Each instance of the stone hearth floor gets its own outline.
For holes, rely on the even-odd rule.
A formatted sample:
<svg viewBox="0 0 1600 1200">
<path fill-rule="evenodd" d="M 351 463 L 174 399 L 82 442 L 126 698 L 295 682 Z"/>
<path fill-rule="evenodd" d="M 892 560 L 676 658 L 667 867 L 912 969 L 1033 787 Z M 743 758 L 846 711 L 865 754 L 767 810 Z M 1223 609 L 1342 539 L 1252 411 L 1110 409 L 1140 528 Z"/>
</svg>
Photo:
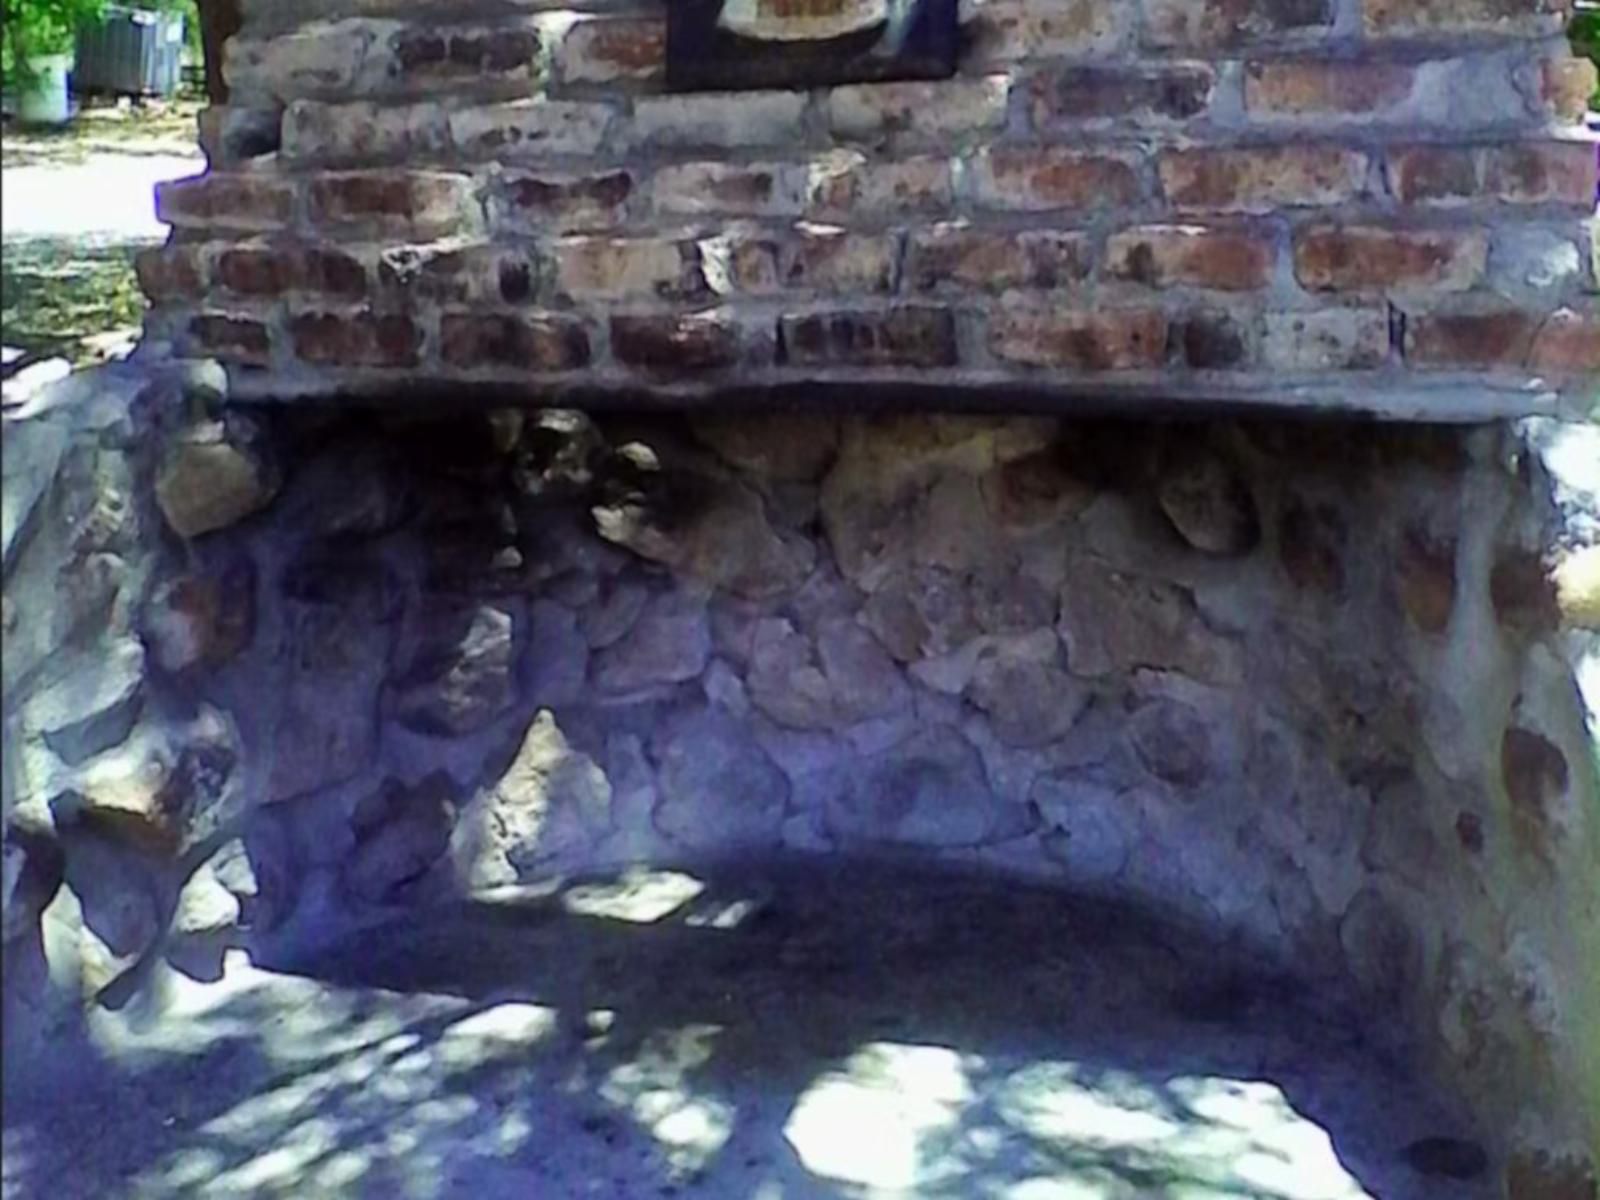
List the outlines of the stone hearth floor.
<svg viewBox="0 0 1600 1200">
<path fill-rule="evenodd" d="M 3 1188 L 7 1197 L 470 1197 L 755 1200 L 970 1198 L 977 1200 L 1445 1200 L 1490 1196 L 1483 1165 L 1449 1107 L 1331 1011 L 1337 1008 L 1124 912 L 1011 885 L 882 868 L 781 863 L 733 871 L 653 872 L 395 916 L 270 970 L 234 951 L 218 984 L 167 977 L 164 1015 L 143 1020 L 139 1002 L 96 1021 L 96 1052 L 62 1049 L 29 1066 L 8 1059 Z"/>
</svg>

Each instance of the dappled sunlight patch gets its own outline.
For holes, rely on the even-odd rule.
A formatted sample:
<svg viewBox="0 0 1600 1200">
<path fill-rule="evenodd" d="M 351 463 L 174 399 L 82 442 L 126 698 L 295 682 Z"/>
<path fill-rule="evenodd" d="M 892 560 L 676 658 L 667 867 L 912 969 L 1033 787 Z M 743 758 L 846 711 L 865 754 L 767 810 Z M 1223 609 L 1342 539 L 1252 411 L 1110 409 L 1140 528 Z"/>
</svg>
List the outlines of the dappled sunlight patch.
<svg viewBox="0 0 1600 1200">
<path fill-rule="evenodd" d="M 497 1058 L 522 1055 L 557 1033 L 559 1014 L 554 1008 L 526 1003 L 503 1003 L 466 1017 L 450 1025 L 434 1050 L 439 1066 L 455 1071 L 477 1068 Z"/>
<path fill-rule="evenodd" d="M 666 918 L 700 895 L 707 887 L 702 881 L 681 872 L 640 870 L 631 870 L 614 882 L 578 885 L 564 892 L 561 899 L 563 908 L 575 915 L 603 918 L 634 923 L 649 924 Z"/>
<path fill-rule="evenodd" d="M 818 1176 L 868 1187 L 894 1189 L 930 1183 L 939 1171 L 925 1159 L 925 1142 L 955 1126 L 973 1095 L 967 1073 L 978 1062 L 945 1047 L 876 1043 L 863 1047 L 839 1070 L 820 1077 L 799 1097 L 783 1133 L 806 1168 Z"/>
<path fill-rule="evenodd" d="M 1104 1072 L 1085 1082 L 1076 1064 L 1046 1063 L 1017 1072 L 1008 1079 L 997 1098 L 997 1107 L 1005 1122 L 1037 1139 L 1064 1139 L 1101 1146 L 1151 1145 L 1180 1135 L 1181 1127 L 1162 1110 L 1166 1107 L 1152 1087 L 1136 1077 L 1122 1072 Z"/>
<path fill-rule="evenodd" d="M 733 1106 L 715 1097 L 695 1093 L 689 1078 L 712 1059 L 720 1025 L 692 1025 L 651 1035 L 636 1058 L 613 1069 L 598 1090 L 602 1100 L 626 1112 L 655 1141 L 672 1171 L 680 1175 L 702 1168 L 714 1158 L 731 1136 L 736 1114 Z"/>
</svg>

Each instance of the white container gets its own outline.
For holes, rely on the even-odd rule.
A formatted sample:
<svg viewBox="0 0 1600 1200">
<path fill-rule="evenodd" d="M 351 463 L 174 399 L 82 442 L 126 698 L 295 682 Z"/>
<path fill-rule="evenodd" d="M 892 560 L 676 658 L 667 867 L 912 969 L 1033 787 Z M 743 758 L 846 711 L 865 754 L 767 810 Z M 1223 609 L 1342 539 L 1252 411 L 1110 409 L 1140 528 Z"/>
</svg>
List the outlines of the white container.
<svg viewBox="0 0 1600 1200">
<path fill-rule="evenodd" d="M 42 125 L 64 125 L 70 120 L 71 114 L 68 87 L 68 75 L 72 65 L 72 56 L 67 54 L 31 58 L 32 79 L 19 90 L 17 100 L 17 117 L 22 123 Z"/>
</svg>

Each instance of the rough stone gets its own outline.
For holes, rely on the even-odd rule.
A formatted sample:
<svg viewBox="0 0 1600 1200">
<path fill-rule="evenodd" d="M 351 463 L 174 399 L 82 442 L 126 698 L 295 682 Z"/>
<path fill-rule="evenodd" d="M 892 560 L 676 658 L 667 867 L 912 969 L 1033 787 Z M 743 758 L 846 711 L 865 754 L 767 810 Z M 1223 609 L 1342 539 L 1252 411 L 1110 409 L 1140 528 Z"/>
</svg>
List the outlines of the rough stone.
<svg viewBox="0 0 1600 1200">
<path fill-rule="evenodd" d="M 171 447 L 161 463 L 155 486 L 155 496 L 170 527 L 182 537 L 193 538 L 231 525 L 269 505 L 280 487 L 279 471 L 258 428 L 246 418 L 236 414 L 225 420 L 197 425 Z"/>
<path fill-rule="evenodd" d="M 1131 738 L 1140 759 L 1150 772 L 1165 781 L 1181 787 L 1192 788 L 1202 784 L 1212 772 L 1212 754 L 1207 722 L 1193 707 L 1178 700 L 1162 699 L 1146 704 L 1135 711 L 1130 718 Z"/>
<path fill-rule="evenodd" d="M 833 687 L 816 660 L 810 640 L 784 618 L 771 618 L 757 622 L 752 633 L 748 679 L 750 698 L 757 708 L 779 724 L 788 728 L 806 730 L 826 729 L 834 722 Z"/>
<path fill-rule="evenodd" d="M 496 784 L 477 795 L 464 809 L 452 833 L 450 849 L 459 880 L 467 887 L 478 888 L 512 883 L 529 873 L 575 857 L 611 828 L 612 787 L 599 763 L 572 745 L 550 710 L 541 710 L 527 729 L 517 753 Z"/>
<path fill-rule="evenodd" d="M 395 704 L 399 721 L 410 729 L 435 735 L 458 736 L 481 729 L 507 711 L 515 700 L 514 671 L 518 650 L 513 613 L 490 604 L 472 606 L 439 606 L 423 615 L 427 628 L 416 662 L 400 685 Z"/>
<path fill-rule="evenodd" d="M 1083 684 L 1053 664 L 1008 655 L 1004 650 L 979 658 L 973 673 L 967 697 L 990 718 L 996 736 L 1007 746 L 1026 748 L 1045 746 L 1067 735 L 1091 700 L 1091 691 Z"/>
<path fill-rule="evenodd" d="M 1253 499 L 1239 474 L 1227 461 L 1213 453 L 1195 453 L 1168 464 L 1156 484 L 1156 496 L 1162 510 L 1183 539 L 1198 550 L 1220 556 L 1236 556 L 1249 553 L 1260 540 L 1260 527 Z"/>
<path fill-rule="evenodd" d="M 68 765 L 77 765 L 123 741 L 132 729 L 144 702 L 145 667 L 143 646 L 135 640 L 127 639 L 106 648 L 102 654 L 81 656 L 61 679 L 31 697 L 27 706 L 27 721 L 53 753 Z"/>
<path fill-rule="evenodd" d="M 665 737 L 658 751 L 660 799 L 654 814 L 654 825 L 664 836 L 681 845 L 698 848 L 776 844 L 787 807 L 790 786 L 782 771 L 740 726 L 715 713 L 704 713 L 684 722 Z"/>
<path fill-rule="evenodd" d="M 357 806 L 351 822 L 356 845 L 341 870 L 343 883 L 356 898 L 375 904 L 391 903 L 403 897 L 406 887 L 420 880 L 448 851 L 455 813 L 453 781 L 443 772 L 436 772 L 410 788 L 392 779 Z"/>
<path fill-rule="evenodd" d="M 570 610 L 553 601 L 540 599 L 531 606 L 528 642 L 528 695 L 533 702 L 543 706 L 556 707 L 575 702 L 582 696 L 589 669 L 589 643 L 578 627 L 578 619 Z"/>
<path fill-rule="evenodd" d="M 229 661 L 246 649 L 254 637 L 256 618 L 256 573 L 252 561 L 242 558 L 219 570 L 190 572 L 164 582 L 156 588 L 145 607 L 140 626 L 154 663 L 167 672 L 181 672 L 197 665 L 215 668 Z"/>
<path fill-rule="evenodd" d="M 1068 665 L 1074 674 L 1093 677 L 1145 667 L 1177 671 L 1208 683 L 1237 684 L 1244 678 L 1243 653 L 1238 643 L 1207 628 L 1189 591 L 1179 586 L 1111 570 L 1096 562 L 1080 560 L 1071 565 L 1061 593 L 1059 631 L 1067 649 Z"/>
<path fill-rule="evenodd" d="M 622 694 L 685 682 L 698 677 L 705 670 L 711 651 L 709 624 L 704 602 L 672 592 L 655 596 L 623 639 L 596 654 L 594 680 L 602 691 Z"/>
</svg>

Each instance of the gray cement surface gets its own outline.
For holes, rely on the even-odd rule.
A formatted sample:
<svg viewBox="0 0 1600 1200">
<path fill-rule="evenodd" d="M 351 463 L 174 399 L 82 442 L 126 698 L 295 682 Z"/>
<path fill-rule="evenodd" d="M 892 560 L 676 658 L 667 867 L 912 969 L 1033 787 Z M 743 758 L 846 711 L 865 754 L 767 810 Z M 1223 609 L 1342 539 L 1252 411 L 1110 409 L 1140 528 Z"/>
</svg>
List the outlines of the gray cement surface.
<svg viewBox="0 0 1600 1200">
<path fill-rule="evenodd" d="M 1306 991 L 1126 912 L 1015 886 L 880 867 L 786 863 L 732 870 L 639 873 L 407 914 L 325 941 L 316 952 L 249 963 L 235 950 L 220 982 L 157 978 L 163 1012 L 153 1017 L 148 997 L 92 1022 L 92 1045 L 46 1045 L 6 1061 L 4 1193 L 7 1197 L 472 1197 L 753 1200 L 1223 1200 L 1474 1200 L 1492 1193 L 1454 1106 L 1408 1073 L 1375 1020 L 1341 1018 L 1341 999 Z"/>
</svg>

